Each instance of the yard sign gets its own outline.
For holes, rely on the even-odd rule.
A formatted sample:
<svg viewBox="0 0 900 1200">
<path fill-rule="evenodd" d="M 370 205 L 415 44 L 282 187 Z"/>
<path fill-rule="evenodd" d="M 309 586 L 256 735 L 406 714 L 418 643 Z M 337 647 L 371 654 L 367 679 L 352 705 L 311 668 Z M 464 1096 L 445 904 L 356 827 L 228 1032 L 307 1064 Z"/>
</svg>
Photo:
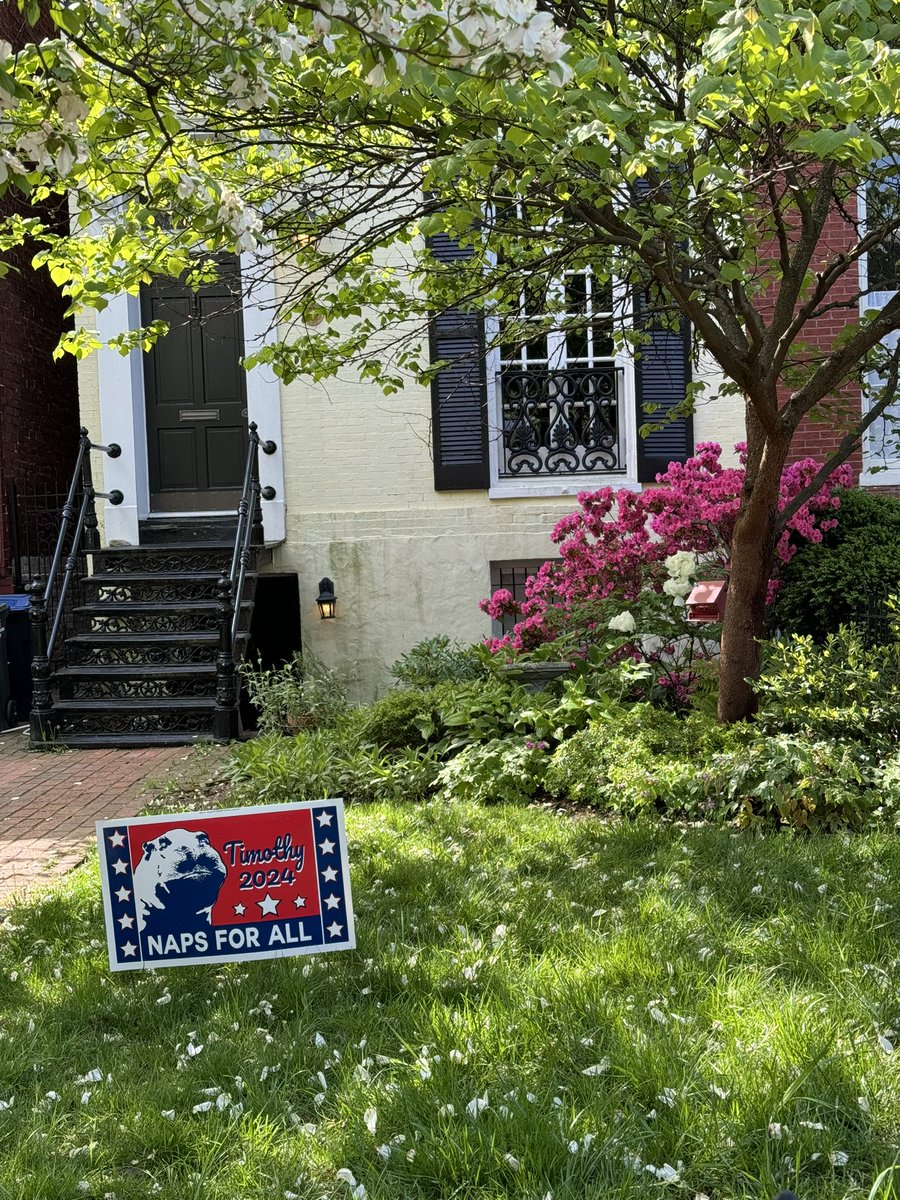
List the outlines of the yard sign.
<svg viewBox="0 0 900 1200">
<path fill-rule="evenodd" d="M 100 821 L 97 830 L 110 967 L 113 971 L 157 967 L 250 960 L 355 948 L 355 935 L 342 801 L 325 801 Z"/>
</svg>

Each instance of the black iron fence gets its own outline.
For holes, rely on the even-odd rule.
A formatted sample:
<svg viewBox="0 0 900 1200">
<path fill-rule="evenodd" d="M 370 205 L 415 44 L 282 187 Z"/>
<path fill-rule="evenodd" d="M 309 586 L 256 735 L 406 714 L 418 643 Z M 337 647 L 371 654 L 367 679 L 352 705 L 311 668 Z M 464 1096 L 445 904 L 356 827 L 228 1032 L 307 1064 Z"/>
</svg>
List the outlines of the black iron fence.
<svg viewBox="0 0 900 1200">
<path fill-rule="evenodd" d="M 46 577 L 52 560 L 60 528 L 61 514 L 67 495 L 67 486 L 49 486 L 41 488 L 22 488 L 14 481 L 7 485 L 8 552 L 9 556 L 8 568 L 13 582 L 13 591 L 21 594 L 34 576 Z"/>
<path fill-rule="evenodd" d="M 900 581 L 897 584 L 876 589 L 870 589 L 866 594 L 863 605 L 856 615 L 856 622 L 862 629 L 867 642 L 872 645 L 883 645 L 897 640 L 900 629 L 900 611 L 894 611 L 889 604 L 889 598 L 900 595 Z"/>
</svg>

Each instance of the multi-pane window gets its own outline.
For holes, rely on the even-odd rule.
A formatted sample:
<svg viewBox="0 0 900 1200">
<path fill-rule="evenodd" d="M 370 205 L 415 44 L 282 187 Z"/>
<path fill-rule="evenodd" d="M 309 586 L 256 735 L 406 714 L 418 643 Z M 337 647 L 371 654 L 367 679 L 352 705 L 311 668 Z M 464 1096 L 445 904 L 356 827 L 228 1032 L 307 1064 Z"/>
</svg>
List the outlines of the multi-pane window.
<svg viewBox="0 0 900 1200">
<path fill-rule="evenodd" d="M 560 328 L 544 332 L 537 328 L 534 337 L 527 338 L 528 322 L 546 324 L 547 300 L 543 289 L 525 290 L 519 295 L 519 314 L 506 326 L 514 328 L 518 336 L 515 341 L 500 344 L 500 367 L 511 370 L 563 369 L 569 366 L 592 367 L 599 364 L 610 365 L 614 360 L 612 331 L 613 307 L 611 284 L 600 281 L 589 268 L 582 271 L 566 273 L 557 290 L 565 295 L 564 315 Z"/>
<path fill-rule="evenodd" d="M 900 291 L 900 230 L 884 239 L 880 245 L 870 250 L 867 255 L 868 288 L 877 293 Z M 900 217 L 900 172 L 895 180 L 884 180 L 871 184 L 866 190 L 866 225 L 869 230 Z"/>
<path fill-rule="evenodd" d="M 500 479 L 624 472 L 625 463 L 618 377 L 613 340 L 613 287 L 589 268 L 568 272 L 548 285 L 543 280 L 518 294 L 518 311 L 498 321 L 497 390 L 502 443 L 499 456 Z M 559 322 L 548 329 L 548 313 Z"/>
<path fill-rule="evenodd" d="M 900 289 L 900 230 L 884 238 L 880 245 L 868 251 L 866 258 L 867 291 L 860 301 L 862 310 L 883 307 Z M 876 484 L 884 478 L 881 473 L 887 468 L 894 472 L 900 469 L 900 401 L 896 401 L 866 430 L 864 456 L 866 470 L 873 472 L 870 480 Z M 885 162 L 877 165 L 882 169 L 882 177 L 868 186 L 865 192 L 865 223 L 868 231 L 900 218 L 900 162 Z M 884 385 L 884 379 L 872 375 L 867 383 L 874 397 Z M 884 338 L 883 346 L 892 351 L 897 345 L 899 335 L 895 332 Z"/>
</svg>

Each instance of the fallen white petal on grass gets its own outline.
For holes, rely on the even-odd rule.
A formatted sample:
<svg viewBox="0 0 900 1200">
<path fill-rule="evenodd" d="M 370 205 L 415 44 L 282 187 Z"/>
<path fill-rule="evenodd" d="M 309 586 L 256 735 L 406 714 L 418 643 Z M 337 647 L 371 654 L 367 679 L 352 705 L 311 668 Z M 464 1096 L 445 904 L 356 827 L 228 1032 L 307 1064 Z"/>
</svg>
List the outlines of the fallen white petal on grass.
<svg viewBox="0 0 900 1200">
<path fill-rule="evenodd" d="M 830 1153 L 829 1157 L 832 1165 L 835 1166 L 843 1166 L 847 1165 L 849 1158 L 848 1153 L 840 1150 L 835 1150 Z"/>
<path fill-rule="evenodd" d="M 506 1153 L 504 1156 L 504 1160 L 510 1167 L 514 1171 L 518 1171 L 520 1168 L 520 1161 L 510 1153 Z"/>
<path fill-rule="evenodd" d="M 0 1111 L 5 1111 L 9 1109 L 13 1106 L 14 1102 L 14 1096 L 12 1096 L 6 1101 L 0 1101 Z"/>
<path fill-rule="evenodd" d="M 488 1094 L 486 1091 L 483 1097 L 477 1097 L 473 1099 L 467 1104 L 466 1109 L 467 1114 L 471 1117 L 477 1117 L 483 1111 L 489 1107 Z"/>
<path fill-rule="evenodd" d="M 193 1106 L 192 1111 L 195 1114 L 209 1112 L 213 1106 L 213 1101 L 205 1101 Z"/>
<path fill-rule="evenodd" d="M 76 1078 L 74 1083 L 79 1084 L 103 1082 L 103 1071 L 99 1068 L 94 1068 L 82 1076 Z"/>
<path fill-rule="evenodd" d="M 377 1122 L 378 1116 L 377 1111 L 374 1107 L 370 1107 L 365 1110 L 364 1117 L 364 1123 L 369 1133 L 374 1136 L 377 1126 Z"/>
<path fill-rule="evenodd" d="M 651 1164 L 647 1164 L 644 1169 L 647 1172 L 653 1174 L 659 1181 L 667 1183 L 676 1183 L 680 1181 L 680 1175 L 678 1170 L 670 1164 L 664 1163 L 661 1167 L 657 1167 Z"/>
<path fill-rule="evenodd" d="M 878 1040 L 879 1045 L 885 1054 L 892 1055 L 894 1047 L 892 1043 L 888 1038 L 883 1035 L 879 1035 Z"/>
<path fill-rule="evenodd" d="M 341 1181 L 347 1183 L 351 1188 L 357 1186 L 357 1181 L 352 1171 L 346 1168 L 341 1168 L 336 1173 L 336 1178 Z"/>
<path fill-rule="evenodd" d="M 610 1062 L 609 1058 L 603 1058 L 600 1062 L 582 1070 L 582 1074 L 589 1077 L 602 1075 L 610 1068 Z"/>
</svg>

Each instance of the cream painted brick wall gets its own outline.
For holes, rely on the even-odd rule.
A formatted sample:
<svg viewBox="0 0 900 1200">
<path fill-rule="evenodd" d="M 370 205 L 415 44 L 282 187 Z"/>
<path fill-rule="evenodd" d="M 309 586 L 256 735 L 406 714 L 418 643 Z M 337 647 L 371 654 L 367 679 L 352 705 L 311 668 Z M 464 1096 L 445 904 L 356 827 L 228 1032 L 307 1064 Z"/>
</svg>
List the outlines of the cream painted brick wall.
<svg viewBox="0 0 900 1200">
<path fill-rule="evenodd" d="M 572 507 L 572 501 L 498 502 L 495 508 L 466 502 L 464 493 L 457 493 L 455 509 L 427 508 L 365 512 L 305 513 L 290 521 L 287 542 L 275 552 L 273 570 L 299 573 L 303 645 L 344 674 L 357 698 L 367 699 L 387 687 L 389 665 L 420 639 L 446 633 L 468 642 L 482 639 L 490 634 L 490 621 L 478 608 L 478 602 L 490 592 L 489 562 L 511 558 L 538 559 L 554 554 L 548 533 L 557 519 Z M 319 578 L 327 575 L 334 581 L 338 602 L 335 621 L 321 621 L 315 602 Z"/>
<path fill-rule="evenodd" d="M 548 534 L 557 520 L 576 506 L 573 496 L 492 500 L 482 491 L 435 492 L 430 447 L 430 398 L 427 390 L 413 384 L 391 398 L 351 377 L 319 384 L 300 382 L 282 388 L 282 442 L 285 460 L 287 540 L 274 551 L 270 570 L 298 574 L 304 646 L 345 674 L 355 698 L 368 699 L 389 685 L 388 666 L 421 638 L 443 633 L 471 642 L 490 634 L 490 621 L 477 607 L 490 590 L 490 561 L 551 557 L 555 551 Z M 695 418 L 696 441 L 720 441 L 727 453 L 742 436 L 741 403 L 737 400 L 699 401 Z M 96 356 L 80 364 L 81 418 L 95 437 L 101 437 Z M 334 582 L 339 604 L 337 620 L 323 623 L 315 604 L 318 581 L 327 574 Z M 702 377 L 715 385 L 716 373 L 705 363 Z"/>
<path fill-rule="evenodd" d="M 715 392 L 724 379 L 717 365 L 709 357 L 703 355 L 697 370 L 696 378 L 704 382 L 707 399 L 698 399 L 694 416 L 694 435 L 695 445 L 704 442 L 718 442 L 723 448 L 722 461 L 727 465 L 737 465 L 737 456 L 734 451 L 734 444 L 745 440 L 744 411 L 743 399 L 739 396 L 716 397 Z"/>
</svg>

